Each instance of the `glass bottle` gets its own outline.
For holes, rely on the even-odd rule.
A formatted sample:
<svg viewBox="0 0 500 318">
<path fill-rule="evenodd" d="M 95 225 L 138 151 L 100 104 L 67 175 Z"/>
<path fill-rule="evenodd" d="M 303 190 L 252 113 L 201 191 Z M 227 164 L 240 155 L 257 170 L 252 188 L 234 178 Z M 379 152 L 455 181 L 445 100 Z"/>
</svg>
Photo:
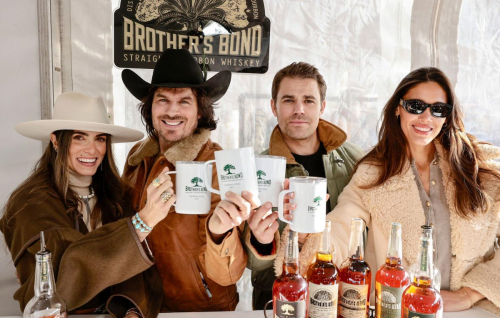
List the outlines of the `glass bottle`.
<svg viewBox="0 0 500 318">
<path fill-rule="evenodd" d="M 351 228 L 348 258 L 342 264 L 340 270 L 339 303 L 339 317 L 344 318 L 367 318 L 369 311 L 369 302 L 371 282 L 371 271 L 369 266 L 364 260 L 364 240 L 363 235 L 365 227 L 364 221 L 358 217 L 351 220 Z"/>
<path fill-rule="evenodd" d="M 433 255 L 433 250 L 432 227 L 427 225 L 422 226 L 421 247 L 416 264 L 412 268 L 411 275 L 412 283 L 405 291 L 402 298 L 403 314 L 403 318 L 422 317 L 420 318 L 442 317 L 443 302 L 440 295 L 433 285 L 434 272 Z"/>
<path fill-rule="evenodd" d="M 320 247 L 316 254 L 316 261 L 308 267 L 307 278 L 309 286 L 309 318 L 337 318 L 338 297 L 339 271 L 337 267 L 332 261 L 330 237 L 331 227 L 331 221 L 327 220 L 325 226 L 322 236 Z"/>
<path fill-rule="evenodd" d="M 410 277 L 408 273 L 402 265 L 402 248 L 401 223 L 392 223 L 390 236 L 388 244 L 388 249 L 385 264 L 384 263 L 376 273 L 375 300 L 375 310 L 377 318 L 401 318 L 401 304 L 403 292 L 410 284 Z"/>
<path fill-rule="evenodd" d="M 36 253 L 36 263 L 34 287 L 34 297 L 29 301 L 24 310 L 23 317 L 26 318 L 63 318 L 67 317 L 67 311 L 65 302 L 56 292 L 56 288 L 51 260 L 51 252 L 45 249 L 45 242 L 43 232 L 43 230 L 40 235 L 40 240 L 41 250 Z"/>
<path fill-rule="evenodd" d="M 285 257 L 282 274 L 275 280 L 272 291 L 273 297 L 273 318 L 303 318 L 307 317 L 308 288 L 306 280 L 299 272 L 299 266 L 298 233 L 290 230 L 288 240 L 285 249 Z"/>
</svg>

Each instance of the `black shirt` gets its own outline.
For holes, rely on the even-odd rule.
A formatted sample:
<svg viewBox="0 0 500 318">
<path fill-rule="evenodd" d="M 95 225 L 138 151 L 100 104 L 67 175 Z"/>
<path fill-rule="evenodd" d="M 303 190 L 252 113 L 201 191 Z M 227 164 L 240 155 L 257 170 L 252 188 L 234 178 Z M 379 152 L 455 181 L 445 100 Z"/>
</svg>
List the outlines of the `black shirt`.
<svg viewBox="0 0 500 318">
<path fill-rule="evenodd" d="M 317 151 L 313 154 L 304 156 L 292 153 L 296 161 L 303 166 L 306 171 L 308 172 L 309 176 L 320 177 L 326 178 L 325 170 L 323 162 L 323 155 L 327 155 L 327 151 L 323 144 L 320 141 L 320 145 Z M 327 200 L 326 209 L 325 213 L 329 213 L 331 210 L 330 204 L 330 200 Z"/>
</svg>

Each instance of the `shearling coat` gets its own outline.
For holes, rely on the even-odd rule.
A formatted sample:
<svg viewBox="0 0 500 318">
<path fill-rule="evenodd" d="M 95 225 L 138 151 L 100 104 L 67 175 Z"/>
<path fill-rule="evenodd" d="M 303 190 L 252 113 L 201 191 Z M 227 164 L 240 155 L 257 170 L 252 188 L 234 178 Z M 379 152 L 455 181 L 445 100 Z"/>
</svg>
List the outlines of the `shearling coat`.
<svg viewBox="0 0 500 318">
<path fill-rule="evenodd" d="M 362 186 L 373 183 L 378 176 L 379 167 L 363 163 L 356 172 L 349 184 L 340 195 L 338 205 L 327 217 L 332 223 L 332 242 L 334 253 L 334 261 L 338 266 L 347 258 L 350 232 L 350 222 L 352 218 L 363 218 L 369 229 L 365 258 L 374 273 L 385 262 L 391 222 L 399 222 L 402 226 L 403 250 L 403 265 L 407 268 L 416 261 L 420 246 L 421 225 L 425 224 L 425 216 L 414 175 L 409 163 L 403 173 L 393 177 L 380 186 L 368 189 L 361 189 Z M 492 311 L 500 312 L 500 251 L 495 252 L 494 244 L 499 228 L 500 180 L 484 174 L 483 183 L 492 203 L 490 210 L 485 215 L 467 220 L 457 215 L 455 204 L 455 186 L 450 177 L 450 168 L 443 149 L 436 141 L 438 163 L 442 173 L 447 202 L 450 212 L 452 254 L 450 284 L 452 292 L 466 286 L 482 293 L 487 299 L 480 302 L 482 306 Z M 500 171 L 500 164 L 491 160 L 500 157 L 500 149 L 490 145 L 479 145 L 490 168 Z M 319 245 L 316 237 L 315 243 L 308 245 L 308 258 L 312 258 Z M 278 255 L 275 265 L 280 270 L 283 259 L 282 255 Z M 375 285 L 373 280 L 372 289 Z"/>
<path fill-rule="evenodd" d="M 41 196 L 41 200 L 33 202 L 29 193 L 20 193 L 12 203 L 11 209 L 7 210 L 0 221 L 0 227 L 12 257 L 20 285 L 13 298 L 19 302 L 22 312 L 34 293 L 35 267 L 35 255 L 40 249 L 39 239 L 40 231 L 44 231 L 46 247 L 52 254 L 52 264 L 56 281 L 57 293 L 66 301 L 68 311 L 81 310 L 97 307 L 107 303 L 107 310 L 116 317 L 123 317 L 126 311 L 135 305 L 146 318 L 156 317 L 160 308 L 161 300 L 156 295 L 161 289 L 161 285 L 144 283 L 150 277 L 152 282 L 159 281 L 155 278 L 155 273 L 148 270 L 153 263 L 142 245 L 130 220 L 133 210 L 124 206 L 125 218 L 102 226 L 89 233 L 83 221 L 79 217 L 79 231 L 74 228 L 73 216 L 67 212 L 64 204 L 60 199 L 48 194 Z"/>
<path fill-rule="evenodd" d="M 164 301 L 161 310 L 163 312 L 234 310 L 239 300 L 235 284 L 243 273 L 247 260 L 247 256 L 240 241 L 242 229 L 237 227 L 230 231 L 220 244 L 216 244 L 206 229 L 209 219 L 220 200 L 220 196 L 212 193 L 211 210 L 208 215 L 191 215 L 175 213 L 173 206 L 166 218 L 156 225 L 148 238 L 155 260 L 155 264 L 159 271 L 163 284 Z M 164 154 L 160 153 L 159 143 L 151 137 L 135 145 L 130 152 L 122 177 L 133 186 L 129 196 L 136 210 L 142 209 L 147 199 L 146 187 L 167 167 L 174 172 L 176 161 L 206 161 L 214 159 L 214 152 L 222 149 L 219 145 L 210 141 L 210 130 L 203 130 L 178 142 L 168 149 Z M 212 175 L 212 187 L 218 189 L 218 181 L 215 166 Z M 175 173 L 171 178 L 175 188 Z"/>
</svg>

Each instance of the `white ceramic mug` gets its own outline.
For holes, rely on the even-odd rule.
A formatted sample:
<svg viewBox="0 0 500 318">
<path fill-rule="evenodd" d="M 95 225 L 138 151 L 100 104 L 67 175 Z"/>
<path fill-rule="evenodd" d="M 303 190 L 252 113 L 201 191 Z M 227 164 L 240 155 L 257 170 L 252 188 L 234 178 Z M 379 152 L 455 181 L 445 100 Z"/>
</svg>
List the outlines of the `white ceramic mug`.
<svg viewBox="0 0 500 318">
<path fill-rule="evenodd" d="M 258 190 L 256 174 L 255 158 L 253 148 L 247 147 L 238 149 L 215 151 L 215 160 L 210 160 L 205 163 L 205 176 L 208 176 L 208 167 L 215 162 L 217 167 L 217 174 L 219 183 L 220 191 L 211 187 L 211 184 L 207 186 L 208 191 L 221 195 L 221 199 L 226 199 L 225 194 L 226 192 L 231 191 L 239 195 L 244 191 L 247 191 L 253 194 L 254 198 L 258 197 Z"/>
<path fill-rule="evenodd" d="M 283 184 L 285 179 L 286 169 L 286 158 L 279 156 L 260 155 L 255 157 L 257 180 L 259 192 L 259 198 L 262 204 L 266 202 L 271 202 L 274 207 L 278 208 L 278 198 L 280 193 L 283 189 Z"/>
<path fill-rule="evenodd" d="M 176 213 L 185 214 L 207 214 L 210 212 L 211 204 L 211 193 L 207 189 L 209 184 L 211 187 L 212 179 L 212 165 L 205 169 L 205 162 L 201 161 L 176 161 L 176 171 L 170 171 L 165 174 L 176 174 L 175 187 L 176 200 L 175 207 Z M 206 177 L 204 174 L 206 169 L 210 170 Z"/>
<path fill-rule="evenodd" d="M 280 220 L 290 224 L 290 229 L 300 233 L 318 233 L 323 231 L 325 226 L 326 212 L 327 178 L 311 177 L 303 176 L 305 177 L 294 177 L 290 178 L 289 190 L 284 190 L 279 194 L 278 203 L 278 211 Z M 292 212 L 293 216 L 293 221 L 287 221 L 284 217 L 284 195 L 292 192 L 296 193 L 294 197 L 289 203 L 295 203 L 298 207 Z"/>
</svg>

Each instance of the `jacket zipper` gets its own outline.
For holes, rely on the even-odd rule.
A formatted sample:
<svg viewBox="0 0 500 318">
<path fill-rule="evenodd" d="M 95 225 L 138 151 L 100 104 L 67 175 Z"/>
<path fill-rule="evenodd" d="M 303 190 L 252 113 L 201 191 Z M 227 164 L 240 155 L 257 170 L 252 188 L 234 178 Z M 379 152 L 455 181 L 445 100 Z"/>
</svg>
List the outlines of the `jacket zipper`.
<svg viewBox="0 0 500 318">
<path fill-rule="evenodd" d="M 210 299 L 212 298 L 212 295 L 208 286 L 208 285 L 205 280 L 203 275 L 200 270 L 199 272 L 201 279 L 202 283 L 207 294 Z"/>
</svg>

